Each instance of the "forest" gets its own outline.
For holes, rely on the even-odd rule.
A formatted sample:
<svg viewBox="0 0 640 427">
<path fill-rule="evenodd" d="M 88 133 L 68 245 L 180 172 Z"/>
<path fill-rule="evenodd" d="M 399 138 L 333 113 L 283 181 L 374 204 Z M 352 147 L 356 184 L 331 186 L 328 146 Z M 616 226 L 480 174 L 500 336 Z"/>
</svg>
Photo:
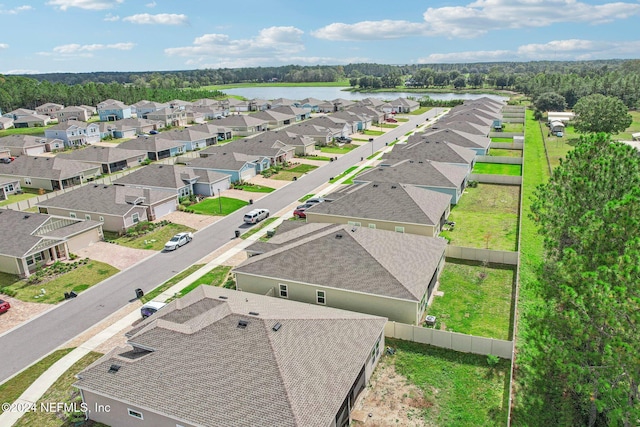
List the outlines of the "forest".
<svg viewBox="0 0 640 427">
<path fill-rule="evenodd" d="M 205 86 L 244 83 L 289 82 L 305 83 L 346 81 L 354 90 L 373 90 L 389 88 L 400 88 L 404 90 L 437 88 L 454 90 L 479 89 L 516 91 L 535 99 L 543 94 L 552 92 L 563 96 L 569 109 L 581 98 L 593 94 L 617 97 L 629 108 L 637 108 L 640 100 L 640 60 L 566 61 L 505 62 L 499 63 L 399 65 L 359 63 L 340 66 L 300 66 L 264 67 L 229 69 L 209 69 L 162 72 L 134 72 L 58 73 L 22 76 L 14 75 L 0 76 L 0 110 L 10 111 L 16 108 L 32 108 L 45 102 L 54 102 L 66 105 L 95 104 L 107 98 L 118 99 L 129 104 L 145 99 L 162 102 L 177 98 L 191 100 L 205 97 L 214 98 L 224 96 L 221 92 L 207 90 Z"/>
</svg>

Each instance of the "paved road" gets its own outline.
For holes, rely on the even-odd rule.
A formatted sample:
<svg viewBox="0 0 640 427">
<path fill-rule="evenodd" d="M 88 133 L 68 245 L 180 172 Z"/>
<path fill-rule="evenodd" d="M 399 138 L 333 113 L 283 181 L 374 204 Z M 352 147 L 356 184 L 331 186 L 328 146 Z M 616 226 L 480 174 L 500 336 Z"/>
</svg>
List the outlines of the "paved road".
<svg viewBox="0 0 640 427">
<path fill-rule="evenodd" d="M 0 383 L 66 342 L 104 319 L 127 304 L 135 297 L 135 289 L 140 288 L 146 293 L 223 245 L 233 238 L 238 228 L 245 232 L 248 228 L 241 228 L 243 214 L 254 207 L 266 208 L 273 212 L 277 212 L 301 197 L 312 192 L 330 178 L 338 175 L 346 169 L 398 138 L 435 115 L 435 111 L 431 110 L 423 115 L 411 116 L 409 121 L 377 138 L 371 143 L 367 143 L 273 193 L 217 222 L 198 232 L 191 243 L 171 253 L 159 253 L 123 271 L 82 293 L 75 299 L 66 301 L 47 313 L 0 337 Z"/>
</svg>

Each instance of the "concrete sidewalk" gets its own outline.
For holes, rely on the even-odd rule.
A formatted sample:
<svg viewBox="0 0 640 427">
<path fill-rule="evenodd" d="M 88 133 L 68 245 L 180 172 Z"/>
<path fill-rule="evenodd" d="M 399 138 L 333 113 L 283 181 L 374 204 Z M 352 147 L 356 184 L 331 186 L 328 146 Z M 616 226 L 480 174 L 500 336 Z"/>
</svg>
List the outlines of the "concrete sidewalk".
<svg viewBox="0 0 640 427">
<path fill-rule="evenodd" d="M 101 322 L 105 324 L 113 320 L 112 316 L 122 315 L 122 311 L 127 312 L 125 316 L 103 329 L 55 363 L 29 386 L 25 391 L 14 403 L 23 411 L 0 413 L 0 426 L 11 426 L 19 420 L 23 414 L 33 408 L 55 381 L 83 357 L 116 335 L 122 333 L 136 321 L 140 319 L 139 304 L 131 303 L 124 309 Z M 212 269 L 222 264 L 265 235 L 267 231 L 275 228 L 285 220 L 290 217 L 294 208 L 301 203 L 296 200 L 288 206 L 277 213 L 279 217 L 276 221 L 265 227 L 246 239 L 236 239 L 221 248 L 223 253 L 207 263 L 202 267 L 159 295 L 155 300 L 165 302 L 176 294 Z M 321 196 L 328 194 L 338 188 L 341 183 L 361 171 L 364 167 L 372 164 L 379 158 L 383 151 L 387 151 L 393 147 L 384 147 L 375 158 L 357 163 L 356 169 L 335 183 L 321 185 L 314 194 Z"/>
</svg>

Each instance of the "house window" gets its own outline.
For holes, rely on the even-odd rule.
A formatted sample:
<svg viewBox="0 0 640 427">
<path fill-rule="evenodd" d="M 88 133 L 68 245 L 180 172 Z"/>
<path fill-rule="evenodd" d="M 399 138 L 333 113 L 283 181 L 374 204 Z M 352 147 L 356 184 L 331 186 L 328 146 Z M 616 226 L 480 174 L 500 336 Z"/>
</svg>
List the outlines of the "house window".
<svg viewBox="0 0 640 427">
<path fill-rule="evenodd" d="M 132 216 L 132 219 L 134 224 L 139 222 L 139 215 L 138 213 L 134 213 Z"/>
<path fill-rule="evenodd" d="M 398 232 L 403 233 L 405 232 L 405 228 L 401 226 L 395 226 L 395 231 Z"/>
<path fill-rule="evenodd" d="M 14 187 L 13 184 L 9 184 L 5 186 L 5 190 L 8 192 L 10 192 L 14 191 Z"/>
<path fill-rule="evenodd" d="M 377 358 L 380 353 L 380 344 L 382 337 L 382 335 L 380 335 L 373 349 L 372 348 L 371 357 L 372 365 L 374 364 Z"/>
<path fill-rule="evenodd" d="M 284 284 L 279 284 L 279 291 L 280 297 L 284 298 L 288 298 L 288 285 Z"/>
<path fill-rule="evenodd" d="M 70 218 L 77 218 L 76 213 L 72 212 L 69 213 Z"/>
<path fill-rule="evenodd" d="M 91 220 L 91 215 L 89 214 L 85 214 L 85 219 L 87 220 Z"/>
<path fill-rule="evenodd" d="M 361 226 L 361 222 L 349 221 L 348 220 L 348 225 L 355 226 L 359 226 L 357 227 Z"/>
<path fill-rule="evenodd" d="M 368 226 L 371 229 L 376 229 L 376 224 L 372 223 L 369 223 Z"/>
<path fill-rule="evenodd" d="M 99 216 L 99 221 L 104 222 L 104 217 L 103 216 Z"/>
<path fill-rule="evenodd" d="M 129 416 L 142 420 L 144 419 L 142 413 L 128 408 L 128 412 Z"/>
<path fill-rule="evenodd" d="M 31 185 L 31 183 L 32 183 L 30 178 L 26 178 L 24 179 L 25 185 Z"/>
<path fill-rule="evenodd" d="M 316 290 L 316 298 L 317 304 L 325 305 L 326 303 L 326 295 L 325 291 L 321 290 Z"/>
</svg>

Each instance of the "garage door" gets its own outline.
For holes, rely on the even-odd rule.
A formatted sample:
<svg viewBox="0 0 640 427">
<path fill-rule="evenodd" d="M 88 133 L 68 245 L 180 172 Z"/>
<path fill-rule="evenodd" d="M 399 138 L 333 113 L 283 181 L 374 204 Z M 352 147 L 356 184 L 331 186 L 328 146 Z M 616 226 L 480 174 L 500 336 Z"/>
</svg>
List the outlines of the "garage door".
<svg viewBox="0 0 640 427">
<path fill-rule="evenodd" d="M 155 219 L 159 219 L 164 216 L 172 212 L 176 211 L 176 203 L 174 199 L 163 204 L 158 205 L 154 207 Z"/>
<path fill-rule="evenodd" d="M 73 253 L 79 250 L 87 247 L 94 243 L 102 240 L 99 234 L 99 228 L 95 228 L 86 232 L 73 237 L 68 240 L 68 247 L 70 252 Z"/>
<path fill-rule="evenodd" d="M 241 174 L 240 179 L 243 181 L 247 181 L 251 179 L 251 178 L 255 176 L 255 170 L 252 168 L 247 168 L 247 169 L 241 172 Z"/>
</svg>

